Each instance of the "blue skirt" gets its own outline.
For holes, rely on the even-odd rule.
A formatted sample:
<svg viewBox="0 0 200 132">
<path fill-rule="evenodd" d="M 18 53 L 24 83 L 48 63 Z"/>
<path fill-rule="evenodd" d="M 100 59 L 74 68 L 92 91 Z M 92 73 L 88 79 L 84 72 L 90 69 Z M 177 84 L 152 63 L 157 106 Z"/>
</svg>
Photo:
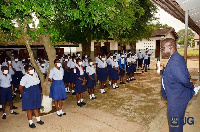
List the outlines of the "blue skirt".
<svg viewBox="0 0 200 132">
<path fill-rule="evenodd" d="M 113 70 L 112 66 L 110 65 L 108 65 L 108 75 L 111 75 Z"/>
<path fill-rule="evenodd" d="M 40 89 L 38 85 L 34 85 L 30 87 L 26 88 L 25 86 L 24 89 L 22 96 L 22 109 L 27 110 L 34 110 L 38 108 L 41 108 L 41 96 Z"/>
<path fill-rule="evenodd" d="M 15 86 L 19 85 L 21 80 L 23 76 L 22 72 L 20 71 L 16 71 L 14 75 L 12 77 L 12 84 Z"/>
<path fill-rule="evenodd" d="M 66 99 L 67 96 L 66 95 L 65 86 L 63 80 L 54 80 L 51 85 L 50 89 L 50 93 L 49 97 L 54 99 L 55 100 L 61 100 Z"/>
<path fill-rule="evenodd" d="M 98 80 L 102 81 L 106 81 L 107 79 L 107 77 L 106 68 L 99 68 L 98 75 Z"/>
<path fill-rule="evenodd" d="M 142 65 L 143 63 L 143 59 L 138 59 L 138 65 Z"/>
<path fill-rule="evenodd" d="M 88 76 L 87 81 L 87 85 L 85 85 L 89 88 L 94 88 L 92 87 L 96 86 L 96 81 L 91 80 Z M 94 79 L 95 79 L 95 74 L 91 74 L 93 75 L 89 75 Z"/>
<path fill-rule="evenodd" d="M 149 63 L 148 64 L 148 59 L 145 59 L 144 61 L 144 65 L 148 65 Z"/>
<path fill-rule="evenodd" d="M 10 87 L 8 88 L 0 88 L 0 99 L 1 103 L 6 103 L 7 101 L 10 102 L 13 100 L 12 97 L 12 88 Z"/>
<path fill-rule="evenodd" d="M 75 83 L 76 79 L 75 78 L 74 69 L 72 68 L 70 69 L 69 78 L 69 82 L 71 83 Z"/>
<path fill-rule="evenodd" d="M 86 86 L 84 86 L 82 85 L 83 81 L 78 79 L 75 81 L 75 93 L 81 93 L 85 91 L 86 90 Z M 84 79 L 84 75 L 80 75 L 80 78 L 83 79 Z"/>
<path fill-rule="evenodd" d="M 119 75 L 125 75 L 125 71 L 120 68 L 120 72 Z"/>
<path fill-rule="evenodd" d="M 64 74 L 63 81 L 66 82 L 70 82 L 70 72 L 67 72 L 65 69 Z"/>
<path fill-rule="evenodd" d="M 131 65 L 127 65 L 126 71 L 127 69 L 126 73 L 127 71 L 127 74 L 130 74 L 131 72 Z"/>
<path fill-rule="evenodd" d="M 111 77 L 111 80 L 119 80 L 119 73 L 118 75 L 117 70 L 113 69 Z"/>
</svg>

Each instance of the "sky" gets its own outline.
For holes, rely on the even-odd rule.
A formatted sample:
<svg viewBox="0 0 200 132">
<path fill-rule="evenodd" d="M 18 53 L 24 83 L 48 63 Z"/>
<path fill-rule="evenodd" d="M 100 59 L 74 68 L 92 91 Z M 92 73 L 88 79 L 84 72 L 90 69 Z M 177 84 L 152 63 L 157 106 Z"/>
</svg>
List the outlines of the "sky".
<svg viewBox="0 0 200 132">
<path fill-rule="evenodd" d="M 170 26 L 174 28 L 176 32 L 177 32 L 182 29 L 185 29 L 185 24 L 183 23 L 179 20 L 175 18 L 169 14 L 159 7 L 158 8 L 158 14 L 157 12 L 155 16 L 161 19 L 157 20 L 161 22 L 160 23 L 169 25 Z"/>
</svg>

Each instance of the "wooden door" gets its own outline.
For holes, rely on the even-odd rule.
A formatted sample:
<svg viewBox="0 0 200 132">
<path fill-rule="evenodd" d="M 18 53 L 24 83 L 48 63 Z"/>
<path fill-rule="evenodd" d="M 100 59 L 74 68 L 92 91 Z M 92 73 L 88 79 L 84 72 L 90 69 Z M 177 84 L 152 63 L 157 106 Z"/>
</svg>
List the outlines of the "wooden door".
<svg viewBox="0 0 200 132">
<path fill-rule="evenodd" d="M 104 44 L 107 49 L 107 53 L 110 53 L 110 42 L 104 42 Z"/>
<path fill-rule="evenodd" d="M 45 50 L 43 49 L 37 49 L 37 58 L 40 57 L 44 57 L 45 55 Z"/>
<path fill-rule="evenodd" d="M 159 57 L 160 55 L 160 40 L 156 40 L 156 47 L 155 58 Z"/>
<path fill-rule="evenodd" d="M 56 55 L 57 55 L 61 57 L 63 56 L 64 52 L 64 48 L 56 48 Z"/>
</svg>

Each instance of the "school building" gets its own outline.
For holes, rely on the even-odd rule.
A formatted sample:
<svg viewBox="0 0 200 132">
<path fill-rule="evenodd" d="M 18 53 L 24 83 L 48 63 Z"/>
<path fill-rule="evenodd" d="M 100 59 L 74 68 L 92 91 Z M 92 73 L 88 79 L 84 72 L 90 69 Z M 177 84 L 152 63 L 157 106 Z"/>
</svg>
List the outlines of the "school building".
<svg viewBox="0 0 200 132">
<path fill-rule="evenodd" d="M 152 53 L 151 57 L 152 59 L 161 56 L 160 47 L 162 39 L 163 40 L 167 38 L 171 38 L 175 40 L 178 39 L 178 36 L 174 29 L 175 28 L 166 28 L 162 29 L 157 29 L 153 32 L 151 37 L 147 40 L 148 39 L 143 39 L 137 42 L 136 45 L 136 52 L 138 52 L 139 48 L 144 54 L 146 49 L 147 47 Z"/>
</svg>

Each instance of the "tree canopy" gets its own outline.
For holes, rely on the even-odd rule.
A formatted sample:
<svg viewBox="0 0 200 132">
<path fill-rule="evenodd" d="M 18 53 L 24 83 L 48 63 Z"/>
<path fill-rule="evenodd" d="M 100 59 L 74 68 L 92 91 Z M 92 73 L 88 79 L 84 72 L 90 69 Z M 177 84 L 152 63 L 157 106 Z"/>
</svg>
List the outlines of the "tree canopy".
<svg viewBox="0 0 200 132">
<path fill-rule="evenodd" d="M 185 31 L 185 29 L 182 29 L 177 32 L 177 33 L 179 37 L 180 38 L 176 41 L 181 45 L 184 45 Z M 193 42 L 195 34 L 191 29 L 188 29 L 188 44 L 194 43 Z"/>
</svg>

